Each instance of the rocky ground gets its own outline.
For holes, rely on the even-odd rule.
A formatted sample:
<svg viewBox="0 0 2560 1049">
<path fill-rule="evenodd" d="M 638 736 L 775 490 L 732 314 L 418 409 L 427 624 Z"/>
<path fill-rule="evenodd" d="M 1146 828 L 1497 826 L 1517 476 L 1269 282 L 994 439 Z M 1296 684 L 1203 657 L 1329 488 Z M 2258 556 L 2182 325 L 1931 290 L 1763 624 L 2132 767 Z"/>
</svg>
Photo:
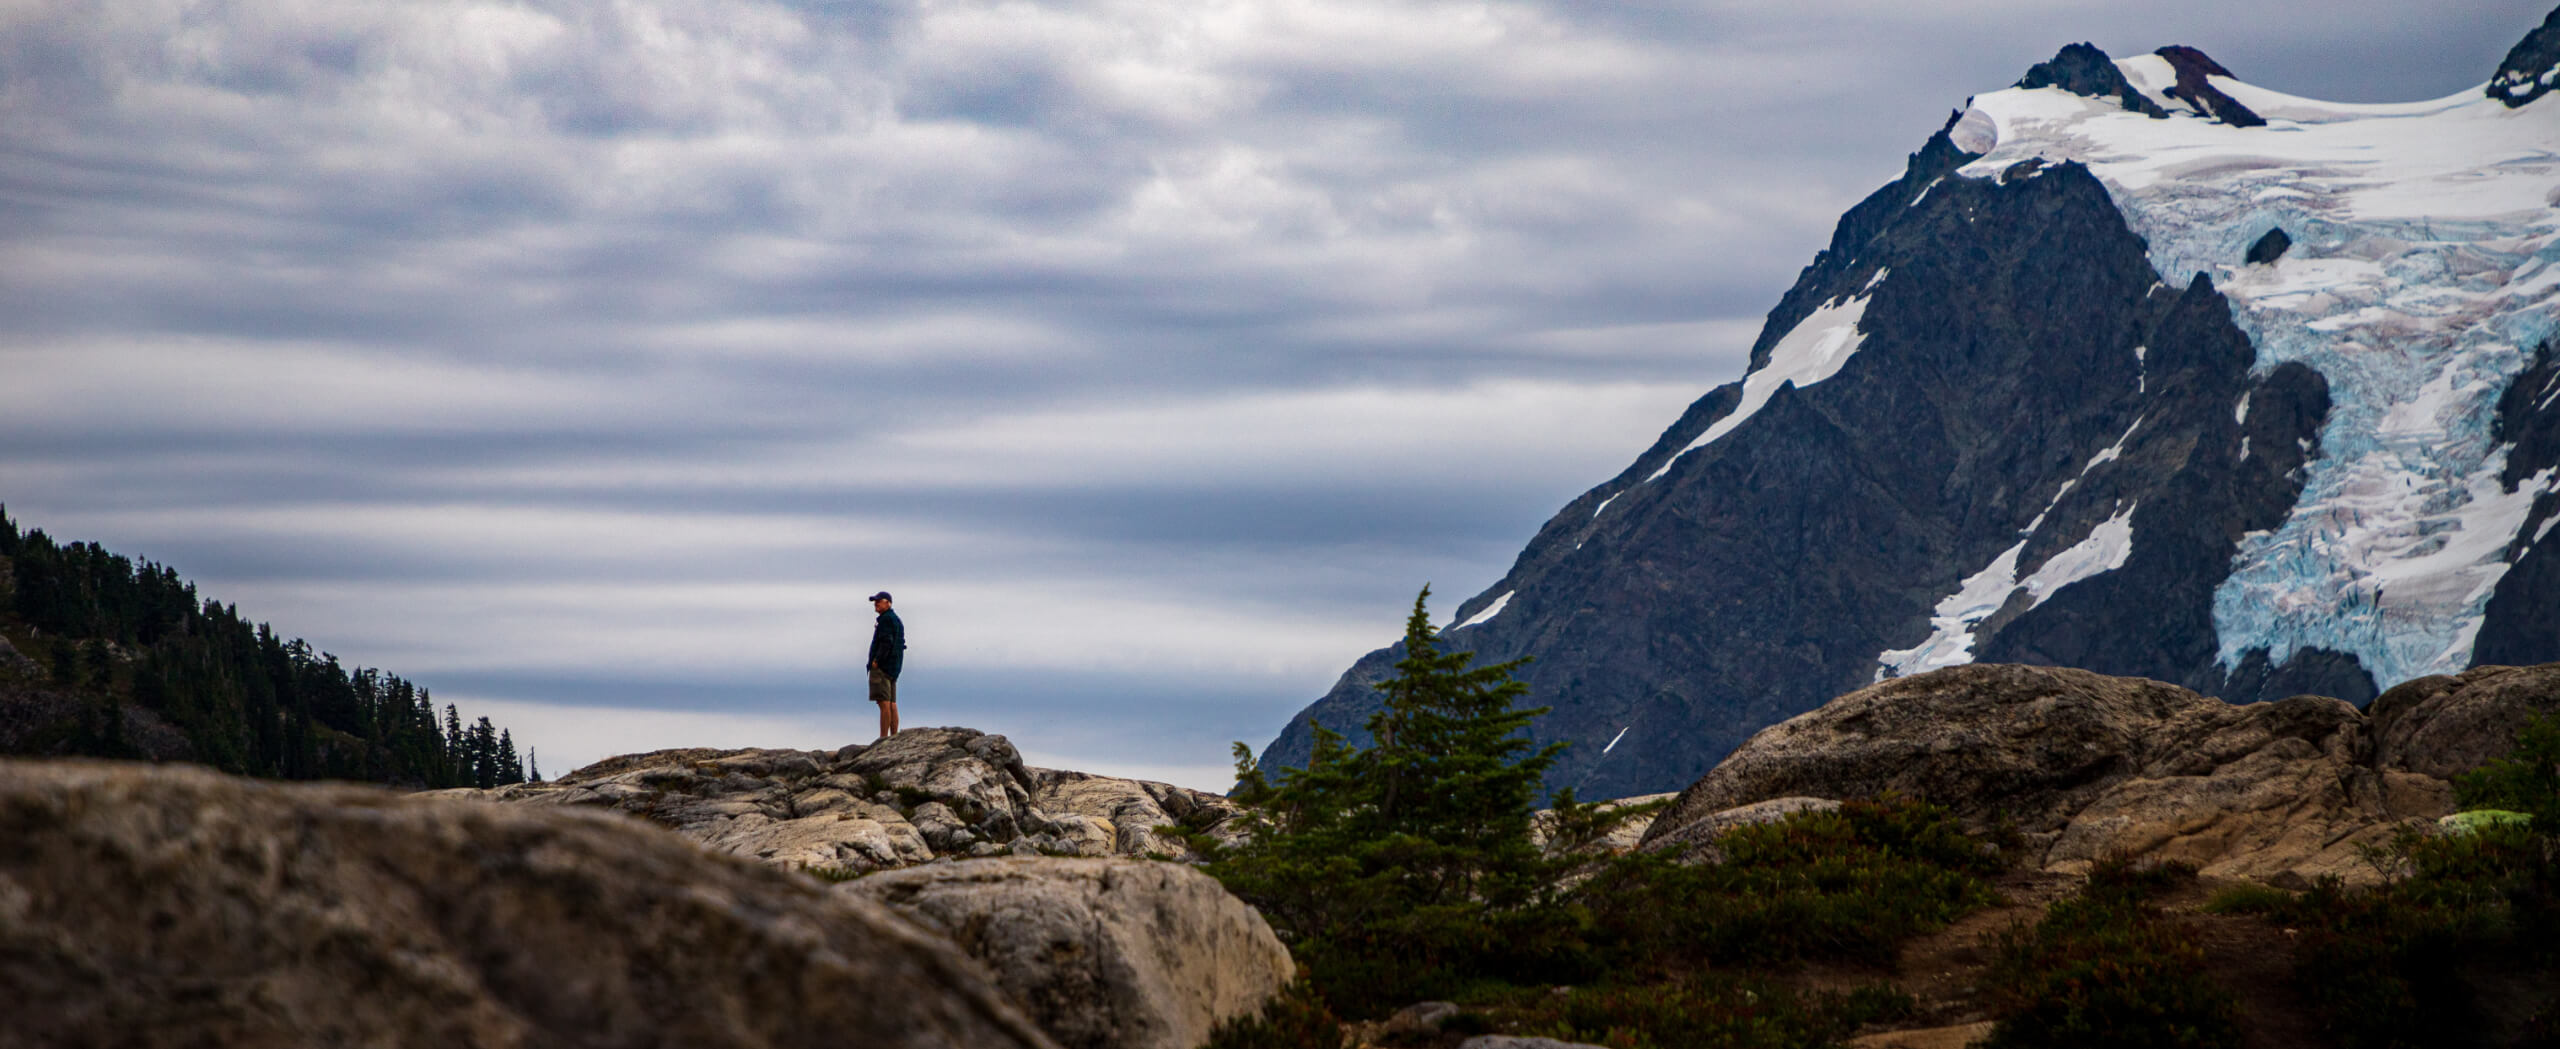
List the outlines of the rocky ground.
<svg viewBox="0 0 2560 1049">
<path fill-rule="evenodd" d="M 407 795 L 343 785 L 261 783 L 179 766 L 80 761 L 0 761 L 0 998 L 41 1004 L 0 1025 L 0 1045 L 359 1044 L 369 1032 L 404 1032 L 384 1044 L 819 1045 L 859 1029 L 875 1044 L 1184 1048 L 1221 1020 L 1257 1009 L 1294 969 L 1261 917 L 1190 866 L 1194 843 L 1240 836 L 1244 812 L 1226 798 L 1170 785 L 1027 767 L 1003 736 L 943 727 L 831 751 L 688 749 L 613 758 L 549 783 Z M 2024 862 L 1999 885 L 2005 902 L 1906 945 L 1890 970 L 1812 967 L 1784 976 L 1816 990 L 1892 982 L 1920 1004 L 1903 1028 L 1859 1038 L 1863 1049 L 1955 1047 L 1985 1034 L 1988 936 L 2038 917 L 2101 855 L 2182 861 L 2204 872 L 2162 906 L 2196 931 L 2216 975 L 2241 995 L 2252 1049 L 2326 1045 L 2291 984 L 2289 933 L 2256 917 L 2205 914 L 2201 904 L 2221 885 L 2378 877 L 2356 846 L 2450 809 L 2449 777 L 2498 754 L 2532 712 L 2560 709 L 2560 665 L 2488 668 L 2401 684 L 2363 710 L 2319 696 L 2237 707 L 2154 681 L 2014 665 L 1957 668 L 1867 688 L 1763 732 L 1652 818 L 1583 849 L 1662 848 L 1710 861 L 1719 829 L 1894 790 L 1936 801 L 2017 846 Z"/>
<path fill-rule="evenodd" d="M 1016 855 L 1198 859 L 1185 834 L 1231 841 L 1243 810 L 1222 796 L 1166 784 L 1028 767 L 1007 738 L 964 728 L 920 728 L 868 745 L 850 745 L 833 751 L 675 749 L 611 758 L 552 781 L 486 790 L 458 789 L 422 795 L 524 804 L 609 808 L 645 817 L 715 850 L 788 868 L 854 873 L 911 866 L 936 860 Z"/>
</svg>

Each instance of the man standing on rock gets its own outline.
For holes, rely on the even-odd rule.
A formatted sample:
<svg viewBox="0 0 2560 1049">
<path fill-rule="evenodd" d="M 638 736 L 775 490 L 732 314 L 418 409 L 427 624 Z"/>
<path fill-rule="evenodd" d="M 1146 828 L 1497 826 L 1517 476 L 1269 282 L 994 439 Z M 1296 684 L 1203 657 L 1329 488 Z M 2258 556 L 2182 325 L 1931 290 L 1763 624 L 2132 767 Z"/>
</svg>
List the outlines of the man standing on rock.
<svg viewBox="0 0 2560 1049">
<path fill-rule="evenodd" d="M 891 595 L 884 590 L 871 596 L 870 600 L 878 615 L 869 650 L 868 677 L 870 699 L 879 707 L 879 736 L 884 739 L 898 732 L 898 713 L 896 699 L 897 680 L 901 670 L 905 645 L 902 621 L 893 610 Z"/>
</svg>

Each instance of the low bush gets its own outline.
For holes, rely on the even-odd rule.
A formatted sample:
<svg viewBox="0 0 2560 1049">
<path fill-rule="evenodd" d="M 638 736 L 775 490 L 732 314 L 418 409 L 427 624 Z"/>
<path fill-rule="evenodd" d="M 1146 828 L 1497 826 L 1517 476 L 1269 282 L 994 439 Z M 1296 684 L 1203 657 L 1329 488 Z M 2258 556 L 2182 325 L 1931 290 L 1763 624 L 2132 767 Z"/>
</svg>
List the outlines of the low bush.
<svg viewBox="0 0 2560 1049">
<path fill-rule="evenodd" d="M 1718 974 L 1699 975 L 1644 985 L 1613 985 L 1570 988 L 1561 993 L 1522 991 L 1496 1010 L 1513 1029 L 1532 1035 L 1621 1049 L 1817 1049 L 1838 1044 L 1866 1020 L 1881 1018 L 1878 1008 L 1909 1012 L 1910 1000 L 1887 990 L 1866 989 L 1854 995 L 1800 995 L 1781 986 Z"/>
<path fill-rule="evenodd" d="M 2239 882 L 2220 888 L 2203 904 L 2202 909 L 2208 913 L 2223 914 L 2272 915 L 2284 912 L 2293 906 L 2296 900 L 2295 894 L 2284 890 L 2252 882 Z"/>
<path fill-rule="evenodd" d="M 2296 949 L 2296 980 L 2344 1049 L 2410 1049 L 2503 1042 L 2479 997 L 2483 982 L 2539 973 L 2545 985 L 2560 981 L 2560 906 L 2560 870 L 2552 861 L 2550 836 L 2515 823 L 2489 823 L 2463 834 L 2404 833 L 2383 851 L 2396 878 L 2378 887 L 2352 891 L 2329 879 L 2269 915 L 2301 930 Z"/>
<path fill-rule="evenodd" d="M 1945 809 L 1903 800 L 1851 803 L 1834 812 L 1798 814 L 1770 823 L 1737 828 L 1721 837 L 1722 863 L 1685 864 L 1651 853 L 1623 858 L 1580 887 L 1573 898 L 1590 913 L 1592 962 L 1611 972 L 1680 970 L 1710 964 L 1765 963 L 1816 959 L 1888 964 L 1898 943 L 1995 900 L 1989 882 L 2001 860 L 1965 834 Z"/>
<path fill-rule="evenodd" d="M 2295 976 L 2329 1031 L 2344 1049 L 2415 1049 L 2473 1045 L 2560 1046 L 2560 1007 L 2545 990 L 2536 1016 L 2515 1016 L 2515 987 L 2560 985 L 2560 827 L 2560 713 L 2530 719 L 2509 755 L 2456 779 L 2456 796 L 2466 808 L 2525 814 L 2476 817 L 2440 830 L 2407 829 L 2369 854 L 2387 879 L 2378 886 L 2353 891 L 2330 879 L 2295 898 L 2267 907 L 2268 917 L 2298 929 Z"/>
<path fill-rule="evenodd" d="M 2148 898 L 2193 871 L 2118 862 L 2100 864 L 2081 893 L 2053 904 L 2036 926 L 2016 926 L 1997 937 L 1997 956 L 1988 978 L 1995 1028 L 1985 1045 L 1992 1049 L 2218 1049 L 2241 1046 L 2236 1000 L 2205 973 L 2203 949 L 2183 927 L 2159 914 Z"/>
</svg>

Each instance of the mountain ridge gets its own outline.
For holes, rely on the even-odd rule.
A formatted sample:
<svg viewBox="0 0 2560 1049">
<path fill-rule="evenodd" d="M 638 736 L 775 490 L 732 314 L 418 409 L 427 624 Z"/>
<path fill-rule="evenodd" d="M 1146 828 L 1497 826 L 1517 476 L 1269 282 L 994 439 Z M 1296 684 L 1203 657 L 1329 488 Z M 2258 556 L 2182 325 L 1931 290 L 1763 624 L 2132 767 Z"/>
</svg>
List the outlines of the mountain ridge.
<svg viewBox="0 0 2560 1049">
<path fill-rule="evenodd" d="M 2410 674 L 2456 670 L 2451 643 L 2510 664 L 2560 659 L 2560 638 L 2535 610 L 2560 598 L 2560 567 L 2531 544 L 2560 513 L 2551 402 L 2514 393 L 2551 374 L 2548 222 L 2474 220 L 2515 195 L 2520 162 L 2507 159 L 2552 116 L 2484 91 L 2408 106 L 2337 106 L 2254 88 L 2191 48 L 2108 62 L 2094 47 L 2073 44 L 2008 90 L 1970 99 L 1910 157 L 1902 176 L 1852 207 L 1763 324 L 1744 378 L 1703 394 L 1627 469 L 1570 501 L 1539 530 L 1501 580 L 1456 606 L 1446 643 L 1492 660 L 1527 657 L 1531 702 L 1553 706 L 1532 737 L 1574 744 L 1546 783 L 1596 797 L 1679 789 L 1754 730 L 1883 677 L 1976 660 L 2045 663 L 2156 678 L 2239 702 L 2315 691 L 2361 703 Z M 1265 749 L 1266 767 L 1303 763 L 1311 717 L 1357 741 L 1395 648 L 1365 655 Z M 2410 130 L 2476 146 L 2473 169 L 2394 156 L 2365 185 L 2333 170 L 2349 144 Z M 2395 218 L 2417 191 L 2475 174 L 2490 185 L 2446 206 L 2448 221 Z M 2300 162 L 2214 167 L 2270 134 L 2315 150 Z M 2366 491 L 2405 475 L 2422 495 L 2396 504 Z M 2377 372 L 2351 355 L 2365 344 L 2388 346 L 2398 369 Z M 2338 555 L 2329 520 L 2365 545 Z M 2292 250 L 2246 257 L 2281 230 Z"/>
</svg>

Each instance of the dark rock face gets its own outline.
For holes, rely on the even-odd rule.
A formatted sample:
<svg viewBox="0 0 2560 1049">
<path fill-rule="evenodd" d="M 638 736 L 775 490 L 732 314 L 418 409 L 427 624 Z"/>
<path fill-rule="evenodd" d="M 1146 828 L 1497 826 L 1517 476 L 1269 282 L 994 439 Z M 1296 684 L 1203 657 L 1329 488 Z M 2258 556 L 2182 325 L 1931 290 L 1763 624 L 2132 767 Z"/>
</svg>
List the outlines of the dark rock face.
<svg viewBox="0 0 2560 1049">
<path fill-rule="evenodd" d="M 2554 609 L 2551 596 L 2560 592 L 2560 493 L 2548 493 L 2536 500 L 2510 554 L 2511 567 L 2493 592 L 2472 652 L 2476 664 L 2525 663 L 2560 653 L 2560 610 Z M 2512 382 L 2501 398 L 2493 432 L 2497 441 L 2513 444 L 2500 482 L 2511 492 L 2542 471 L 2560 468 L 2560 348 L 2547 341 L 2537 351 L 2532 365 Z"/>
<path fill-rule="evenodd" d="M 365 787 L 266 784 L 193 769 L 90 762 L 6 761 L 0 777 L 0 1046 L 548 1046 L 581 1047 L 1054 1046 L 954 947 L 870 902 L 832 893 L 816 880 L 707 852 L 639 821 L 604 813 L 417 799 Z"/>
<path fill-rule="evenodd" d="M 2200 50 L 2183 45 L 2160 48 L 2154 53 L 2168 61 L 2176 72 L 2176 84 L 2163 93 L 2186 102 L 2205 115 L 2236 127 L 2256 127 L 2265 125 L 2264 119 L 2211 84 L 2206 78 L 2211 75 L 2233 78 L 2233 74 Z"/>
<path fill-rule="evenodd" d="M 2282 228 L 2275 228 L 2253 243 L 2246 253 L 2245 261 L 2251 264 L 2260 265 L 2272 263 L 2284 255 L 2292 245 L 2292 239 Z"/>
<path fill-rule="evenodd" d="M 1886 682 L 1852 693 L 1761 732 L 1680 795 L 1645 833 L 1646 848 L 1687 849 L 1706 843 L 1724 811 L 1777 798 L 1857 799 L 1892 792 L 1942 803 L 1975 826 L 2007 825 L 2021 834 L 2033 860 L 2051 869 L 2074 870 L 2113 853 L 2185 861 L 2210 873 L 2302 884 L 2326 875 L 2369 880 L 2377 875 L 2355 847 L 2381 840 L 2402 822 L 2451 812 L 2451 777 L 2511 751 L 2515 731 L 2534 712 L 2560 709 L 2560 665 L 2477 668 L 2457 676 L 2423 678 L 2395 688 L 2363 712 L 2339 699 L 2308 695 L 2238 706 L 2157 681 L 2056 668 L 1977 663 Z"/>
<path fill-rule="evenodd" d="M 2487 94 L 2511 108 L 2521 107 L 2550 92 L 2560 78 L 2560 51 L 2560 8 L 2555 8 L 2542 24 L 2530 32 L 2511 49 L 2486 87 Z"/>
<path fill-rule="evenodd" d="M 1570 504 L 1535 537 L 1504 581 L 1457 609 L 1461 619 L 1512 593 L 1502 614 L 1447 638 L 1489 660 L 1535 655 L 1521 674 L 1535 702 L 1555 708 L 1534 730 L 1535 739 L 1574 741 L 1547 781 L 1594 798 L 1653 792 L 1683 785 L 1756 730 L 1873 680 L 1879 653 L 1924 641 L 1934 604 L 2023 538 L 2020 566 L 2035 566 L 2127 512 L 2137 539 L 2126 567 L 1994 619 L 1983 631 L 1983 657 L 2087 666 L 2222 689 L 2209 603 L 2242 533 L 2280 521 L 2328 406 L 2325 385 L 2309 368 L 2285 367 L 2253 380 L 2254 352 L 2210 282 L 2165 289 L 2102 186 L 2076 163 L 2022 170 L 2002 181 L 1941 177 L 1966 160 L 1942 132 L 1912 159 L 1908 173 L 1855 208 L 1771 316 L 1753 351 L 1756 365 L 1814 309 L 1866 295 L 1862 344 L 1835 375 L 1809 387 L 1781 386 L 1746 424 L 1695 450 L 1682 450 L 1742 401 L 1738 384 L 1704 396 L 1629 470 Z M 1309 717 L 1353 737 L 1378 704 L 1371 687 L 1401 654 L 1391 648 L 1365 657 L 1264 754 L 1274 768 L 1306 761 Z"/>
<path fill-rule="evenodd" d="M 2168 112 L 2133 88 L 2106 53 L 2086 42 L 2066 46 L 2052 59 L 2034 67 L 2014 85 L 2026 89 L 2054 87 L 2087 97 L 2117 100 L 2126 110 L 2166 119 Z"/>
</svg>

